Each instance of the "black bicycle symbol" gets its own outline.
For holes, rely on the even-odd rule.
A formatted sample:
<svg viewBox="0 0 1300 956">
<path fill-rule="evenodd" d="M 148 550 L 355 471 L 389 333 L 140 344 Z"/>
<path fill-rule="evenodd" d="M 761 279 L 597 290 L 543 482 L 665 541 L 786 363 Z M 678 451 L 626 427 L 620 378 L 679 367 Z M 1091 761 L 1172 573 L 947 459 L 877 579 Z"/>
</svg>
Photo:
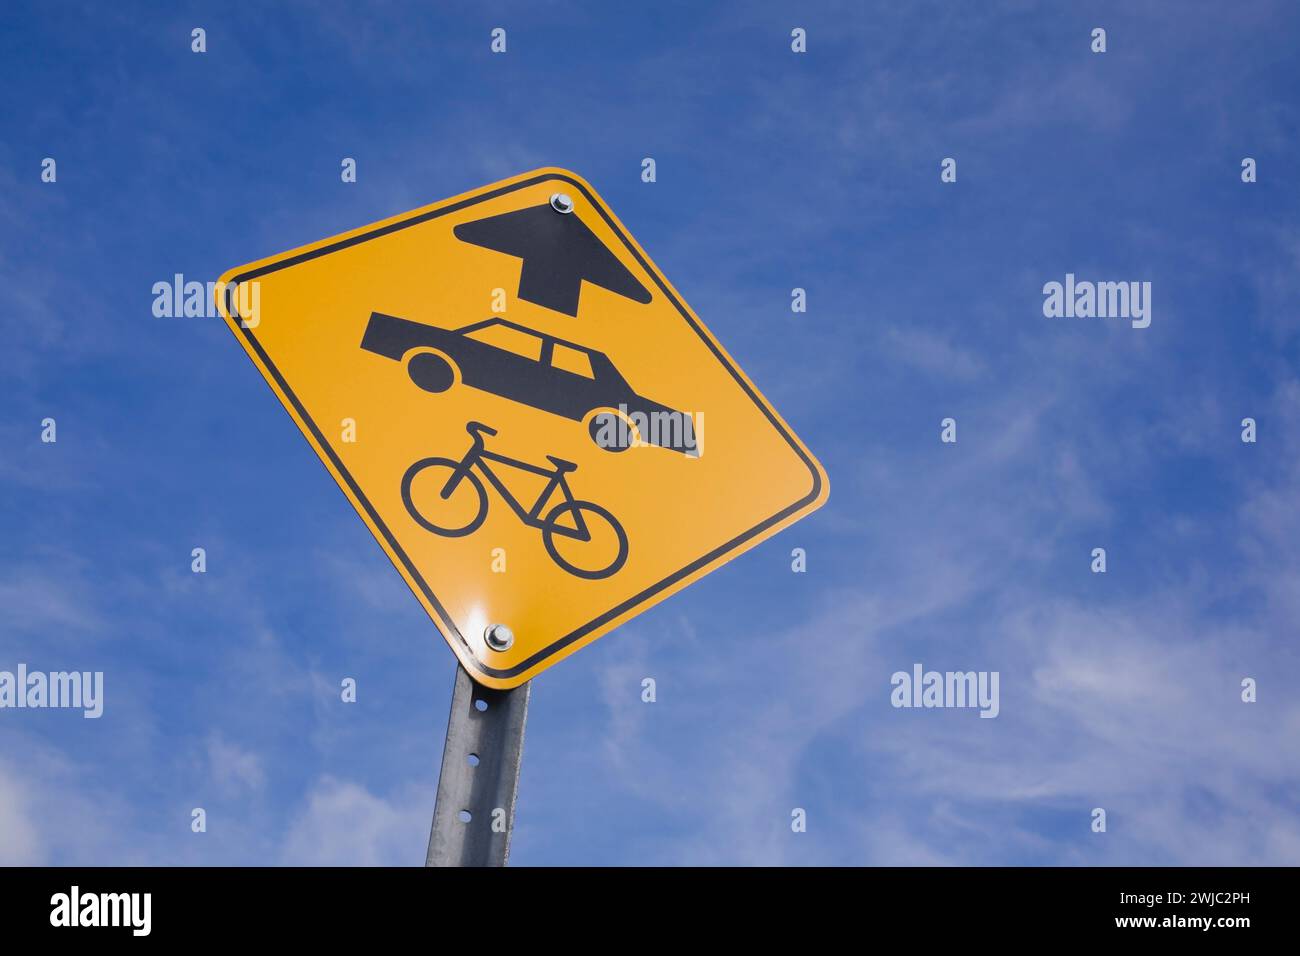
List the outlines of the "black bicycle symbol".
<svg viewBox="0 0 1300 956">
<path fill-rule="evenodd" d="M 483 437 L 497 435 L 496 430 L 480 422 L 471 422 L 465 427 L 474 440 L 471 447 L 460 461 L 442 457 L 429 457 L 413 463 L 403 476 L 401 487 L 402 499 L 412 518 L 425 529 L 444 537 L 462 537 L 474 533 L 487 517 L 488 497 L 482 481 L 474 472 L 475 465 L 525 525 L 540 529 L 545 547 L 552 560 L 569 574 L 588 579 L 601 579 L 615 574 L 625 563 L 628 552 L 628 540 L 624 529 L 609 511 L 593 502 L 575 499 L 564 475 L 576 470 L 577 464 L 547 455 L 554 468 L 547 469 L 486 450 Z M 588 545 L 596 539 L 591 529 L 599 530 L 606 524 L 617 541 L 617 554 L 612 561 L 596 569 L 582 568 L 562 554 L 556 544 L 572 541 Z M 499 463 L 550 479 L 531 509 L 526 511 L 492 470 L 488 462 Z M 433 488 L 441 481 L 441 488 L 437 496 L 424 494 L 426 509 L 434 504 L 447 515 L 441 524 L 416 508 L 411 494 L 413 482 L 422 474 L 439 475 L 443 470 L 447 473 L 445 479 L 434 478 Z M 477 497 L 477 508 L 468 522 L 460 523 L 455 516 L 466 513 L 471 500 L 463 492 L 455 503 L 452 496 L 468 487 Z M 542 518 L 541 513 L 558 488 L 564 498 Z M 449 503 L 445 509 L 439 502 Z"/>
</svg>

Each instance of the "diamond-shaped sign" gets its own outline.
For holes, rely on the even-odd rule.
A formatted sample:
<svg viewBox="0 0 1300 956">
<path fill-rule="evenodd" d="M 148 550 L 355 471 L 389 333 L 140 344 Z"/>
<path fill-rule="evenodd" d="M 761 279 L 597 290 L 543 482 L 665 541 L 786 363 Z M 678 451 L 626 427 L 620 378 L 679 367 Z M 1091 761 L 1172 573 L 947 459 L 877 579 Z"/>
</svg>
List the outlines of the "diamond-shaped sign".
<svg viewBox="0 0 1300 956">
<path fill-rule="evenodd" d="M 819 464 L 688 307 L 588 184 L 570 172 L 545 168 L 230 271 L 218 286 L 218 305 L 234 333 L 470 673 L 483 684 L 504 689 L 518 684 L 814 510 L 827 500 L 828 480 Z"/>
</svg>

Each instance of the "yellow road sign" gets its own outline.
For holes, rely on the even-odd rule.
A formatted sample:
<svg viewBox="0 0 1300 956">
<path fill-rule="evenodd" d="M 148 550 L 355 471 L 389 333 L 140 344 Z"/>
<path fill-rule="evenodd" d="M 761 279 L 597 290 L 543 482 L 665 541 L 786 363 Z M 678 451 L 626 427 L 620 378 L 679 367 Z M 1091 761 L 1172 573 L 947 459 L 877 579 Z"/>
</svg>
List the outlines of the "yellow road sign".
<svg viewBox="0 0 1300 956">
<path fill-rule="evenodd" d="M 515 686 L 819 507 L 829 494 L 824 470 L 689 308 L 589 185 L 571 172 L 544 168 L 232 270 L 217 285 L 218 305 L 229 326 L 467 669 L 480 683 L 501 689 Z"/>
</svg>

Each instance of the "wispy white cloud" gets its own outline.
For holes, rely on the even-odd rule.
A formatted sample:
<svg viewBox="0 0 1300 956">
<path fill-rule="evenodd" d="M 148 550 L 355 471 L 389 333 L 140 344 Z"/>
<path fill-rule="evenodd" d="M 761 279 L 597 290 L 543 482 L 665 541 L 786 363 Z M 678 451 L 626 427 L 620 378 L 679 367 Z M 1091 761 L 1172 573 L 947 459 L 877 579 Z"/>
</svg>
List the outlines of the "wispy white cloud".
<svg viewBox="0 0 1300 956">
<path fill-rule="evenodd" d="M 38 836 L 38 819 L 29 794 L 17 769 L 6 762 L 0 762 L 0 866 L 21 866 L 40 865 L 45 862 L 43 848 Z"/>
<path fill-rule="evenodd" d="M 360 784 L 326 775 L 317 780 L 306 795 L 300 812 L 296 815 L 279 852 L 279 861 L 287 865 L 330 866 L 414 866 L 423 864 L 422 848 L 427 841 L 432 811 L 431 795 L 412 787 L 390 798 L 379 797 Z"/>
<path fill-rule="evenodd" d="M 207 752 L 212 778 L 218 788 L 232 795 L 247 791 L 259 791 L 264 787 L 266 778 L 260 755 L 227 740 L 217 731 L 208 738 Z"/>
</svg>

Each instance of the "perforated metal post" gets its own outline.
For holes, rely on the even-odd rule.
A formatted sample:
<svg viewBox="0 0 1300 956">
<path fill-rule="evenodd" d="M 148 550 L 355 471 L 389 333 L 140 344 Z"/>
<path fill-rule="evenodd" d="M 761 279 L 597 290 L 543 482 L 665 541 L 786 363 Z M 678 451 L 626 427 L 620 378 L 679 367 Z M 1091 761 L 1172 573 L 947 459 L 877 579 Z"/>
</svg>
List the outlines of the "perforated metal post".
<svg viewBox="0 0 1300 956">
<path fill-rule="evenodd" d="M 504 866 L 507 861 L 514 816 L 530 687 L 530 682 L 504 692 L 477 685 L 465 669 L 458 665 L 438 786 L 431 834 L 426 861 L 426 866 Z"/>
</svg>

